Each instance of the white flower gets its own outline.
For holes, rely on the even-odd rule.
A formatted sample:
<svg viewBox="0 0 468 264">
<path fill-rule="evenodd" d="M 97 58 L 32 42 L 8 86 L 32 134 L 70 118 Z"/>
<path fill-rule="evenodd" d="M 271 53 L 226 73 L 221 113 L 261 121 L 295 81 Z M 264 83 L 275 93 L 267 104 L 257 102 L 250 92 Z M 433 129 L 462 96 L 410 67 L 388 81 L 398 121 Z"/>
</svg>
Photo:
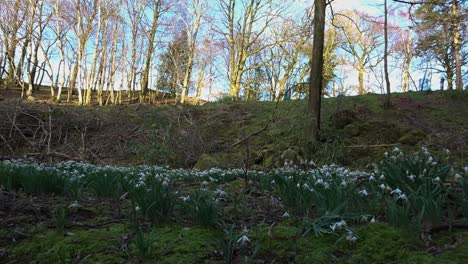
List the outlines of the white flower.
<svg viewBox="0 0 468 264">
<path fill-rule="evenodd" d="M 458 181 L 462 179 L 462 176 L 458 173 L 456 173 L 455 176 L 455 180 L 457 180 Z"/>
<path fill-rule="evenodd" d="M 224 190 L 218 189 L 215 191 L 215 195 L 220 196 L 218 197 L 223 197 L 227 195 L 227 194 Z"/>
<path fill-rule="evenodd" d="M 140 209 L 139 205 L 138 207 L 137 205 L 135 208 L 135 211 L 139 211 Z"/>
<path fill-rule="evenodd" d="M 315 185 L 319 185 L 322 184 L 322 186 L 324 182 L 323 179 L 320 178 L 316 180 Z"/>
<path fill-rule="evenodd" d="M 288 212 L 286 212 L 281 216 L 284 218 L 289 218 L 290 216 Z"/>
<path fill-rule="evenodd" d="M 307 190 L 310 191 L 312 191 L 311 187 L 306 183 L 304 183 L 302 187 Z"/>
<path fill-rule="evenodd" d="M 436 166 L 437 164 L 438 163 L 434 161 L 430 164 L 433 166 Z"/>
<path fill-rule="evenodd" d="M 376 223 L 376 221 L 375 217 L 373 217 L 370 222 L 371 223 Z"/>
<path fill-rule="evenodd" d="M 359 190 L 359 194 L 363 196 L 368 196 L 368 192 L 364 189 L 360 191 Z"/>
<path fill-rule="evenodd" d="M 441 181 L 439 177 L 437 177 L 433 179 L 433 183 L 437 183 L 436 184 L 440 182 Z"/>
<path fill-rule="evenodd" d="M 464 172 L 468 174 L 468 166 L 465 166 L 464 168 Z"/>
<path fill-rule="evenodd" d="M 68 207 L 69 208 L 78 208 L 79 206 L 78 202 L 76 201 L 72 202 Z"/>
<path fill-rule="evenodd" d="M 402 191 L 398 188 L 396 189 L 392 191 L 391 190 L 391 194 L 394 194 L 401 195 Z"/>
<path fill-rule="evenodd" d="M 276 183 L 273 179 L 271 182 L 272 186 L 273 185 Z"/>
<path fill-rule="evenodd" d="M 386 177 L 382 174 L 379 178 L 380 180 L 384 180 L 385 178 Z"/>
<path fill-rule="evenodd" d="M 415 175 L 411 175 L 407 177 L 409 178 L 409 179 L 414 182 L 414 181 L 416 177 Z"/>
<path fill-rule="evenodd" d="M 386 188 L 385 183 L 384 185 L 383 183 L 378 186 L 383 190 L 387 189 Z"/>
<path fill-rule="evenodd" d="M 451 153 L 449 149 L 446 149 L 445 151 L 447 155 L 451 155 L 449 154 Z"/>
<path fill-rule="evenodd" d="M 186 196 L 182 196 L 181 198 L 184 202 L 188 202 L 186 201 L 190 200 L 190 196 L 188 195 Z"/>
<path fill-rule="evenodd" d="M 250 242 L 249 238 L 245 235 L 242 235 L 237 241 L 237 243 L 241 245 L 242 246 L 243 246 L 248 243 L 250 243 Z"/>
<path fill-rule="evenodd" d="M 393 149 L 393 152 L 398 153 L 400 152 L 400 149 L 396 147 Z"/>
<path fill-rule="evenodd" d="M 347 185 L 347 184 L 343 179 L 342 182 L 339 184 L 344 187 Z"/>
<path fill-rule="evenodd" d="M 407 196 L 404 194 L 402 194 L 398 196 L 397 200 L 400 199 L 407 201 L 405 200 L 407 200 Z"/>
<path fill-rule="evenodd" d="M 351 232 L 350 231 L 346 237 L 346 240 L 354 243 L 357 239 L 357 237 Z"/>
<path fill-rule="evenodd" d="M 388 152 L 385 152 L 384 155 L 384 157 L 388 157 Z"/>
<path fill-rule="evenodd" d="M 374 176 L 370 176 L 369 179 L 369 181 L 375 181 L 375 177 Z"/>
</svg>

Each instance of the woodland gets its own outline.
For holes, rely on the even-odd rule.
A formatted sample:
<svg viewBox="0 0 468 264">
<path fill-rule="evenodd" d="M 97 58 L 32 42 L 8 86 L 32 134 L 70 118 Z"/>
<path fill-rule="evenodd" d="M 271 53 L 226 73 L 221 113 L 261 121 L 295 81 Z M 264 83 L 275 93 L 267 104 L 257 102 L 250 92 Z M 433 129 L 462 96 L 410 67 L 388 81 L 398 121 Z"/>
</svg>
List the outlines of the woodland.
<svg viewBox="0 0 468 264">
<path fill-rule="evenodd" d="M 180 0 L 4 0 L 0 2 L 0 263 L 465 263 L 468 258 L 468 169 L 467 0 Z"/>
</svg>

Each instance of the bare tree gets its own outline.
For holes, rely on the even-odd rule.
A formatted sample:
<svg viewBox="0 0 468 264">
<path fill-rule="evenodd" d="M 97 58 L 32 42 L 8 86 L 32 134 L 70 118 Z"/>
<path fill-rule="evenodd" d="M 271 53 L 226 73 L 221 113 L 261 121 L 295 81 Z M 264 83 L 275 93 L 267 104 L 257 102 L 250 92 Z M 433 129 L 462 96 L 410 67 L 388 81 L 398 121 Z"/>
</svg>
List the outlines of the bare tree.
<svg viewBox="0 0 468 264">
<path fill-rule="evenodd" d="M 230 94 L 233 98 L 239 98 L 239 94 L 241 87 L 243 77 L 246 72 L 264 66 L 262 65 L 256 65 L 248 66 L 247 62 L 250 57 L 266 49 L 278 44 L 270 42 L 262 38 L 278 16 L 280 9 L 273 4 L 273 0 L 223 0 L 219 2 L 222 15 L 222 28 L 218 31 L 224 36 L 228 53 L 227 57 Z"/>
<path fill-rule="evenodd" d="M 188 93 L 194 62 L 196 48 L 198 36 L 202 20 L 202 17 L 207 10 L 208 6 L 206 0 L 186 0 L 183 4 L 186 11 L 188 15 L 188 19 L 183 20 L 186 29 L 188 44 L 188 50 L 187 59 L 182 87 L 181 99 L 181 103 L 185 103 L 185 98 Z"/>
<path fill-rule="evenodd" d="M 334 22 L 343 32 L 344 42 L 347 44 L 342 46 L 343 50 L 352 56 L 352 65 L 358 72 L 358 80 L 359 84 L 358 89 L 358 94 L 361 95 L 365 93 L 364 80 L 364 76 L 366 69 L 375 67 L 383 59 L 377 51 L 381 46 L 381 33 L 378 25 L 369 19 L 364 18 L 366 15 L 353 10 L 352 12 L 347 12 L 337 15 Z"/>
</svg>

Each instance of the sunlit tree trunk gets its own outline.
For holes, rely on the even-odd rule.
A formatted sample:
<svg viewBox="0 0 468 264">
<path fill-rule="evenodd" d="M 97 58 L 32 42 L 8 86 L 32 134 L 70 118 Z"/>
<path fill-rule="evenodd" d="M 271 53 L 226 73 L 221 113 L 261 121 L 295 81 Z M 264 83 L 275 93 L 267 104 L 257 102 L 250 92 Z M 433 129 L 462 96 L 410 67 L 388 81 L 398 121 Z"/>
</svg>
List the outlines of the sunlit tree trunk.
<svg viewBox="0 0 468 264">
<path fill-rule="evenodd" d="M 453 40 L 454 52 L 456 68 L 456 89 L 462 92 L 463 88 L 462 65 L 460 52 L 461 53 L 460 37 L 459 28 L 460 28 L 459 23 L 460 18 L 459 17 L 459 5 L 458 0 L 452 0 L 452 11 L 453 21 L 452 25 L 453 35 Z"/>
<path fill-rule="evenodd" d="M 154 45 L 156 33 L 157 29 L 159 25 L 160 10 L 161 6 L 161 2 L 162 1 L 158 0 L 154 2 L 153 9 L 153 20 L 151 26 L 150 33 L 148 37 L 148 46 L 146 55 L 145 60 L 145 66 L 143 72 L 141 87 L 140 99 L 140 103 L 144 103 L 147 93 L 149 85 L 149 75 L 151 68 L 151 63 L 154 51 Z"/>
</svg>

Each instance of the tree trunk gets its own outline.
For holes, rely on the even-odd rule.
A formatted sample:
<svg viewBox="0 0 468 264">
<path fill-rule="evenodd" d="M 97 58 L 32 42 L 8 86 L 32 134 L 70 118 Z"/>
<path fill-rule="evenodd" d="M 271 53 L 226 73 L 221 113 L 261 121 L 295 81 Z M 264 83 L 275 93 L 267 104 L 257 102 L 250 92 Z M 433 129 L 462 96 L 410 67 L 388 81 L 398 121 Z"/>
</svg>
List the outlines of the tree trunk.
<svg viewBox="0 0 468 264">
<path fill-rule="evenodd" d="M 321 105 L 321 99 L 323 76 L 323 66 L 324 60 L 323 56 L 324 48 L 325 20 L 326 0 L 315 0 L 314 23 L 313 50 L 311 63 L 310 82 L 308 104 L 308 124 L 306 133 L 307 151 L 309 156 L 317 144 L 315 143 L 319 140 Z"/>
<path fill-rule="evenodd" d="M 156 32 L 159 25 L 159 15 L 160 1 L 158 1 L 157 0 L 155 8 L 154 6 L 153 20 L 149 37 L 148 48 L 146 56 L 145 68 L 144 69 L 141 86 L 140 101 L 142 104 L 145 100 L 149 84 L 149 75 L 151 64 L 151 60 L 153 55 L 154 49 L 154 44 Z"/>
<path fill-rule="evenodd" d="M 388 68 L 388 11 L 387 0 L 385 0 L 384 3 L 384 18 L 385 16 L 384 23 L 384 70 L 386 86 L 386 93 L 387 93 L 384 105 L 385 108 L 389 108 L 391 105 L 391 91 L 389 75 Z"/>
<path fill-rule="evenodd" d="M 360 64 L 359 68 L 358 81 L 359 85 L 358 89 L 358 93 L 359 95 L 363 95 L 364 93 L 364 80 L 365 66 L 362 64 Z"/>
<path fill-rule="evenodd" d="M 461 57 L 460 55 L 461 49 L 460 45 L 459 26 L 459 15 L 458 4 L 459 6 L 458 0 L 452 0 L 452 10 L 453 22 L 452 26 L 453 34 L 453 41 L 455 57 L 456 67 L 456 89 L 460 91 L 464 90 L 463 89 L 462 67 Z"/>
</svg>

